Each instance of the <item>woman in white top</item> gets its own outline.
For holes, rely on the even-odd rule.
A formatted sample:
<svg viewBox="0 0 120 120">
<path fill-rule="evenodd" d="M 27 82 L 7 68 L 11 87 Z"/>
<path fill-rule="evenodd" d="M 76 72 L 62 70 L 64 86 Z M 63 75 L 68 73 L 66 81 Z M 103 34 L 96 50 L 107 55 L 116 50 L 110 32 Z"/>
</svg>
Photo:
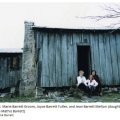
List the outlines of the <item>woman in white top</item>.
<svg viewBox="0 0 120 120">
<path fill-rule="evenodd" d="M 79 76 L 77 78 L 77 87 L 82 90 L 85 91 L 86 87 L 85 84 L 86 80 L 85 76 L 82 75 L 84 75 L 84 71 L 82 70 L 79 71 Z"/>
<path fill-rule="evenodd" d="M 98 86 L 98 84 L 94 78 L 93 80 L 93 75 L 91 75 L 90 74 L 89 79 L 86 80 L 84 84 L 85 84 L 87 93 L 88 93 L 88 94 L 90 98 L 92 94 L 93 95 L 97 86 Z"/>
</svg>

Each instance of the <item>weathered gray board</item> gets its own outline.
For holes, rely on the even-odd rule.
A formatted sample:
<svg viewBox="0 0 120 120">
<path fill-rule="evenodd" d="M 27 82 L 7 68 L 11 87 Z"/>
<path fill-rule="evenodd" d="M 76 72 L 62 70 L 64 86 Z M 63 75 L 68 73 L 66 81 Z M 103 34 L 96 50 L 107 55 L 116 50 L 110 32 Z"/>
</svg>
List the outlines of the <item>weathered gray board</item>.
<svg viewBox="0 0 120 120">
<path fill-rule="evenodd" d="M 84 43 L 90 45 L 91 59 L 91 69 L 95 69 L 100 77 L 103 85 L 120 85 L 120 35 L 120 31 L 116 31 L 113 33 L 109 30 L 83 30 L 76 30 L 78 31 L 70 30 L 72 31 L 66 30 L 55 30 L 43 28 L 44 29 L 38 28 L 40 29 L 34 29 L 36 32 L 37 37 L 36 38 L 36 42 L 37 50 L 39 49 L 40 50 L 39 55 L 39 60 L 38 64 L 42 64 L 37 66 L 41 66 L 40 70 L 42 70 L 38 72 L 38 80 L 39 86 L 44 87 L 58 87 L 75 85 L 76 83 L 76 78 L 78 74 L 77 59 L 77 44 L 82 44 Z"/>
<path fill-rule="evenodd" d="M 9 54 L 11 53 L 1 53 L 0 56 L 0 89 L 3 89 L 9 87 L 16 86 L 17 82 L 21 79 L 21 66 L 22 64 L 21 65 L 22 59 L 22 53 L 19 54 L 19 53 L 14 54 L 16 53 Z M 11 69 L 10 67 L 11 61 L 12 63 L 11 58 L 14 58 L 12 57 L 17 57 L 19 60 L 19 65 L 20 65 L 18 69 Z"/>
</svg>

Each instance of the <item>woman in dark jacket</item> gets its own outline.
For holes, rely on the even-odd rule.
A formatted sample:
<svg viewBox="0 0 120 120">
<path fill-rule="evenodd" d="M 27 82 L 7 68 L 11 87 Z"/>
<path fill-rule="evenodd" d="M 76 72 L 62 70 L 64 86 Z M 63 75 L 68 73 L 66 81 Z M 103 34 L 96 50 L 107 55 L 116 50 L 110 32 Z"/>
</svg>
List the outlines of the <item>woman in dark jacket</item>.
<svg viewBox="0 0 120 120">
<path fill-rule="evenodd" d="M 98 86 L 96 88 L 96 94 L 101 96 L 102 94 L 102 85 L 98 75 L 97 75 L 95 70 L 92 70 L 91 74 L 92 74 L 94 79 L 95 79 L 98 84 Z"/>
</svg>

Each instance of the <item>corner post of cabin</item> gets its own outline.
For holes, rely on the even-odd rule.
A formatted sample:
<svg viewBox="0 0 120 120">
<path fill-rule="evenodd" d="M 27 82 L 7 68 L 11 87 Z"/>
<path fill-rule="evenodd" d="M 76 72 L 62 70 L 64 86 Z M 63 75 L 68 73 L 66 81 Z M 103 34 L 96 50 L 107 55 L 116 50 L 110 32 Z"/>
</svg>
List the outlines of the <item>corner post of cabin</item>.
<svg viewBox="0 0 120 120">
<path fill-rule="evenodd" d="M 35 25 L 34 24 L 33 22 L 24 22 L 25 26 L 24 44 L 23 52 L 22 61 L 22 78 L 20 84 L 19 93 L 20 91 L 20 96 L 27 96 L 31 95 L 33 96 L 35 95 L 36 81 L 36 67 L 35 54 L 36 50 L 35 49 L 35 45 L 34 30 L 31 28 Z"/>
</svg>

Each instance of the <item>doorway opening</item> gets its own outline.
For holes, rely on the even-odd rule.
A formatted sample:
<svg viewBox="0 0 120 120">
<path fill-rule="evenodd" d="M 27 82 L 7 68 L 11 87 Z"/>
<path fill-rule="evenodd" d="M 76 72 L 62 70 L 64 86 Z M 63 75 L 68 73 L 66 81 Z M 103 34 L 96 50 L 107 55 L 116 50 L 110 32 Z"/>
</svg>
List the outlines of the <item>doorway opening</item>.
<svg viewBox="0 0 120 120">
<path fill-rule="evenodd" d="M 78 45 L 77 48 L 77 55 L 78 67 L 78 71 L 81 70 L 85 71 L 84 72 L 84 75 L 87 79 L 91 71 L 91 56 L 90 52 L 91 54 L 90 49 L 90 45 Z"/>
</svg>

